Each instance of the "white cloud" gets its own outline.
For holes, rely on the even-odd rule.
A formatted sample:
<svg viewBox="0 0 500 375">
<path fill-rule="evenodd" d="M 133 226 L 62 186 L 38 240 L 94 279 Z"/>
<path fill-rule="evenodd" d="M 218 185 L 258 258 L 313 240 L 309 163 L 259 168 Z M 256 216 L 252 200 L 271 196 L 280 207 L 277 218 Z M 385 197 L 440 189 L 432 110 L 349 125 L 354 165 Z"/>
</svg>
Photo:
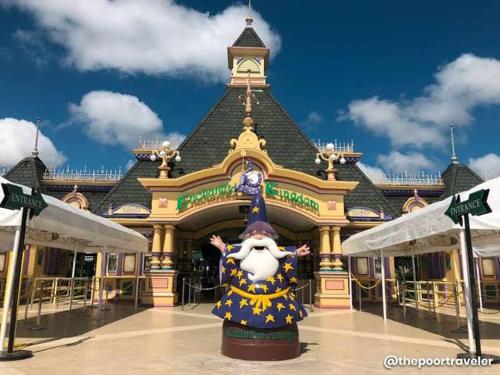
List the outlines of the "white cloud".
<svg viewBox="0 0 500 375">
<path fill-rule="evenodd" d="M 162 122 L 156 114 L 147 105 L 140 101 L 137 97 L 108 91 L 91 91 L 82 97 L 80 104 L 70 104 L 69 109 L 72 115 L 72 120 L 83 124 L 85 133 L 91 138 L 102 144 L 112 145 L 119 144 L 129 147 L 136 146 L 140 137 L 147 139 L 159 136 L 163 131 L 163 126 Z"/>
<path fill-rule="evenodd" d="M 243 30 L 247 9 L 245 5 L 230 6 L 219 13 L 210 15 L 176 3 L 172 0 L 123 0 L 119 1 L 103 0 L 1 0 L 2 4 L 16 6 L 33 14 L 39 27 L 50 41 L 63 46 L 66 51 L 66 63 L 84 71 L 104 69 L 114 69 L 127 73 L 136 73 L 178 75 L 196 75 L 206 80 L 223 81 L 228 77 L 226 47 L 232 44 Z M 280 49 L 281 39 L 271 28 L 258 12 L 254 12 L 254 27 L 267 46 L 276 54 Z"/>
<path fill-rule="evenodd" d="M 436 165 L 435 162 L 424 155 L 416 152 L 410 152 L 407 154 L 400 153 L 399 151 L 393 151 L 387 155 L 379 155 L 377 158 L 377 163 L 382 166 L 383 166 L 384 170 L 394 173 L 401 173 L 406 172 L 415 173 L 424 170 L 436 169 Z"/>
<path fill-rule="evenodd" d="M 388 136 L 394 146 L 413 145 L 417 147 L 432 146 L 442 146 L 446 139 L 445 134 L 451 122 L 459 126 L 469 125 L 474 119 L 472 113 L 476 107 L 485 105 L 500 104 L 500 60 L 479 57 L 472 54 L 464 54 L 452 62 L 440 68 L 435 75 L 435 83 L 425 88 L 424 95 L 408 100 L 393 101 L 381 99 L 375 96 L 364 100 L 356 100 L 350 103 L 347 112 L 341 115 L 340 119 L 348 119 L 380 135 Z"/>
<path fill-rule="evenodd" d="M 316 111 L 311 111 L 308 115 L 306 120 L 306 124 L 309 125 L 315 125 L 320 123 L 323 122 L 323 117 Z"/>
<path fill-rule="evenodd" d="M 347 118 L 356 123 L 374 132 L 375 134 L 388 137 L 394 146 L 399 146 L 412 144 L 418 147 L 422 147 L 427 145 L 444 144 L 445 138 L 438 129 L 414 120 L 407 116 L 400 104 L 385 100 L 382 100 L 377 97 L 373 97 L 369 99 L 354 101 L 349 104 Z"/>
<path fill-rule="evenodd" d="M 490 153 L 478 158 L 469 158 L 469 166 L 479 174 L 484 177 L 490 178 L 491 177 L 500 176 L 500 156 L 494 153 Z"/>
<path fill-rule="evenodd" d="M 166 140 L 171 142 L 172 147 L 176 147 L 184 140 L 185 136 L 177 132 L 164 134 L 162 121 L 153 110 L 135 96 L 108 91 L 91 91 L 82 97 L 80 104 L 70 104 L 69 109 L 71 116 L 70 122 L 82 124 L 85 133 L 94 140 L 102 144 L 111 145 L 120 145 L 130 148 L 137 146 L 140 139 L 147 141 L 159 140 L 159 142 Z"/>
<path fill-rule="evenodd" d="M 172 132 L 167 134 L 161 139 L 171 142 L 170 143 L 170 147 L 175 149 L 176 148 L 183 142 L 186 137 L 186 136 L 177 132 Z"/>
<path fill-rule="evenodd" d="M 11 167 L 20 161 L 25 157 L 30 156 L 33 150 L 36 134 L 36 125 L 28 121 L 11 118 L 0 119 L 0 165 L 7 167 Z M 65 162 L 66 158 L 62 152 L 58 151 L 51 140 L 40 131 L 38 145 L 40 159 L 50 168 L 58 167 Z"/>
<path fill-rule="evenodd" d="M 377 160 L 377 166 L 371 166 L 360 162 L 356 163 L 372 182 L 379 183 L 383 182 L 386 176 L 403 175 L 408 175 L 415 176 L 424 173 L 426 176 L 428 171 L 437 171 L 437 165 L 433 160 L 420 153 L 414 152 L 410 152 L 407 154 L 400 153 L 399 151 L 393 151 L 387 155 L 378 155 Z"/>
<path fill-rule="evenodd" d="M 383 181 L 385 177 L 385 172 L 381 169 L 380 168 L 367 165 L 361 162 L 357 162 L 357 165 L 372 182 L 376 182 Z"/>
</svg>

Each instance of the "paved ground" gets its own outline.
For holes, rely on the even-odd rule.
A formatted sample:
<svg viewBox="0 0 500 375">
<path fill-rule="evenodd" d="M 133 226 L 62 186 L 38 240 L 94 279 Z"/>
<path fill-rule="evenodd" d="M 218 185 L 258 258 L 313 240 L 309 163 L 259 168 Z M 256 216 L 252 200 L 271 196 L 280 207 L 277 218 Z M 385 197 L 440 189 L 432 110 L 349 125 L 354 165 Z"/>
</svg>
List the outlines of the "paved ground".
<svg viewBox="0 0 500 375">
<path fill-rule="evenodd" d="M 237 374 L 243 371 L 249 374 L 343 374 L 347 372 L 354 374 L 374 374 L 387 372 L 383 365 L 384 358 L 389 355 L 405 356 L 411 358 L 454 358 L 467 344 L 466 333 L 456 333 L 456 319 L 452 316 L 441 313 L 436 316 L 410 310 L 408 317 L 402 318 L 402 308 L 389 308 L 390 318 L 385 324 L 380 315 L 380 306 L 374 306 L 363 312 L 317 310 L 300 324 L 300 336 L 304 353 L 297 359 L 275 363 L 238 361 L 223 357 L 219 352 L 221 337 L 221 321 L 208 313 L 212 305 L 202 305 L 182 311 L 178 308 L 172 309 L 143 309 L 135 314 L 131 306 L 117 305 L 102 313 L 102 319 L 97 322 L 95 309 L 77 309 L 70 313 L 66 311 L 50 311 L 47 307 L 40 323 L 47 329 L 40 331 L 29 331 L 34 324 L 34 318 L 29 318 L 30 324 L 20 324 L 17 333 L 19 337 L 18 344 L 24 344 L 35 353 L 34 358 L 12 363 L 0 362 L 0 375 L 21 374 L 100 374 L 208 374 Z M 483 351 L 500 355 L 500 312 L 492 310 L 482 316 Z M 396 368 L 389 371 L 398 373 L 491 374 L 500 372 L 500 365 L 487 368 Z"/>
</svg>

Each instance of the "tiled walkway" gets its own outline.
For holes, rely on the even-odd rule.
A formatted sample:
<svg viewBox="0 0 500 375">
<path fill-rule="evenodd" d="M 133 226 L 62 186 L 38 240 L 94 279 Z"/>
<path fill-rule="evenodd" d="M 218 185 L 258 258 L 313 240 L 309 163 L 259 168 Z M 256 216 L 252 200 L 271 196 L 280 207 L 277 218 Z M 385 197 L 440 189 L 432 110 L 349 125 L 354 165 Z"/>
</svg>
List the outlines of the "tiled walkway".
<svg viewBox="0 0 500 375">
<path fill-rule="evenodd" d="M 363 312 L 317 310 L 299 325 L 303 352 L 300 358 L 288 361 L 271 363 L 238 361 L 223 357 L 219 352 L 221 335 L 221 321 L 208 313 L 212 305 L 200 305 L 192 309 L 143 309 L 134 314 L 132 307 L 118 305 L 103 313 L 100 321 L 95 320 L 95 309 L 50 312 L 42 317 L 42 325 L 47 329 L 40 331 L 27 330 L 32 324 L 20 324 L 18 328 L 19 343 L 25 343 L 36 354 L 32 359 L 9 363 L 0 363 L 0 375 L 19 374 L 100 374 L 223 374 L 290 374 L 374 374 L 387 372 L 383 365 L 384 358 L 389 354 L 414 358 L 454 358 L 467 343 L 466 333 L 456 333 L 456 318 L 445 314 L 429 315 L 423 312 L 417 313 L 411 310 L 407 318 L 402 318 L 402 308 L 391 308 L 388 322 L 384 323 L 380 315 L 380 306 L 374 306 Z M 500 312 L 491 310 L 489 315 L 483 315 L 481 327 L 484 352 L 500 355 Z M 389 371 L 398 373 L 481 374 L 499 374 L 500 365 L 487 368 L 425 368 L 421 370 L 409 368 L 396 368 Z"/>
</svg>

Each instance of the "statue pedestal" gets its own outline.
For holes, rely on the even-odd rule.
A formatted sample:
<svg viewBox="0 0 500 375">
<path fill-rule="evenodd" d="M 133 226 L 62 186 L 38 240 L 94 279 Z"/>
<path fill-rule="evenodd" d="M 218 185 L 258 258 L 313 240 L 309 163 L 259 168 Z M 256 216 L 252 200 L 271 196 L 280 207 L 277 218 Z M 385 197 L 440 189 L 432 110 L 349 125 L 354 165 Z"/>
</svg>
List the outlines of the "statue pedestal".
<svg viewBox="0 0 500 375">
<path fill-rule="evenodd" d="M 317 281 L 317 292 L 315 295 L 315 306 L 321 308 L 327 308 L 346 309 L 350 308 L 350 301 L 348 277 L 348 273 L 344 271 L 339 272 L 337 271 L 329 271 L 323 272 L 322 271 L 314 273 Z"/>
<path fill-rule="evenodd" d="M 295 358 L 300 356 L 300 346 L 298 329 L 296 323 L 278 328 L 268 329 L 261 329 L 245 326 L 225 320 L 223 324 L 222 341 L 222 354 L 231 358 L 256 361 L 275 361 Z"/>
<path fill-rule="evenodd" d="M 158 307 L 172 307 L 177 303 L 176 286 L 176 281 L 177 271 L 173 270 L 167 271 L 160 270 L 156 271 L 152 271 L 146 275 L 146 281 L 144 290 L 141 295 L 141 299 L 142 305 Z"/>
</svg>

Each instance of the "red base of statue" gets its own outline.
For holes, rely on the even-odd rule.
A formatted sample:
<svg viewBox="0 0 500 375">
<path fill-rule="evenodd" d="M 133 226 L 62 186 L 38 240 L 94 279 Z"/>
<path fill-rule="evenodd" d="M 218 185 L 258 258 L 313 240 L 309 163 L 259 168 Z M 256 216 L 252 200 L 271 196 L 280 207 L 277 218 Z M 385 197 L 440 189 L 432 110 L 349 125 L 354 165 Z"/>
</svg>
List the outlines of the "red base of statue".
<svg viewBox="0 0 500 375">
<path fill-rule="evenodd" d="M 223 325 L 222 346 L 222 354 L 231 358 L 256 361 L 275 361 L 295 358 L 300 356 L 300 346 L 298 329 L 296 323 L 279 328 L 267 329 L 261 329 L 249 327 L 228 321 L 224 321 Z"/>
</svg>

